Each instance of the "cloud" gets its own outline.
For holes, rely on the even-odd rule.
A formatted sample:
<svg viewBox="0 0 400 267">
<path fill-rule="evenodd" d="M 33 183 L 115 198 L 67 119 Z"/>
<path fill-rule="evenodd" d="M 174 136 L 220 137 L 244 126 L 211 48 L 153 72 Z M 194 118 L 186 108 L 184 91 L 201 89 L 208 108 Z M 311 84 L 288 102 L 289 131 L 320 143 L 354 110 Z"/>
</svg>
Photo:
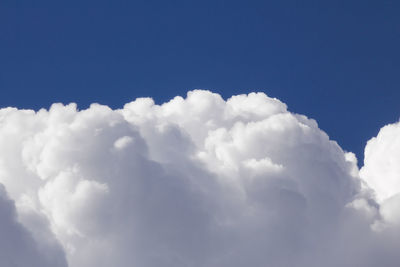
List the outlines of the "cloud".
<svg viewBox="0 0 400 267">
<path fill-rule="evenodd" d="M 320 129 L 315 121 L 304 116 L 289 112 L 285 104 L 262 93 L 234 96 L 225 101 L 220 95 L 206 91 L 196 90 L 188 93 L 187 98 L 177 97 L 161 105 L 156 105 L 151 98 L 139 98 L 116 111 L 95 103 L 85 110 L 79 111 L 75 104 L 65 105 L 55 104 L 48 110 L 32 111 L 9 108 L 0 110 L 0 182 L 4 184 L 11 198 L 15 201 L 21 224 L 34 234 L 56 244 L 60 243 L 71 267 L 110 266 L 345 266 L 398 266 L 400 244 L 392 235 L 400 230 L 393 220 L 398 201 L 385 205 L 374 199 L 374 186 L 365 183 L 368 164 L 362 169 L 360 178 L 354 154 L 345 152 Z"/>
<path fill-rule="evenodd" d="M 31 219 L 36 219 L 37 225 L 37 232 L 41 230 L 41 234 L 39 237 L 37 233 L 31 232 L 18 221 L 15 205 L 13 201 L 9 199 L 3 185 L 0 185 L 0 231 L 1 235 L 0 248 L 0 266 L 13 266 L 17 267 L 32 266 L 52 266 L 57 267 L 67 266 L 66 258 L 61 248 L 52 236 L 48 229 L 44 228 L 46 225 L 41 223 L 39 218 L 31 217 Z M 25 216 L 29 217 L 26 213 Z"/>
<path fill-rule="evenodd" d="M 399 176 L 400 172 L 400 123 L 394 123 L 396 124 L 391 124 L 384 127 L 380 130 L 377 136 L 368 141 L 365 151 L 364 167 L 361 169 L 360 173 L 362 177 L 375 191 L 377 198 L 382 201 L 394 196 L 400 192 L 400 180 Z"/>
<path fill-rule="evenodd" d="M 377 136 L 368 141 L 365 150 L 364 166 L 360 171 L 360 176 L 374 191 L 376 198 L 380 204 L 381 208 L 381 214 L 386 221 L 396 224 L 400 224 L 400 122 L 387 125 L 380 130 Z"/>
</svg>

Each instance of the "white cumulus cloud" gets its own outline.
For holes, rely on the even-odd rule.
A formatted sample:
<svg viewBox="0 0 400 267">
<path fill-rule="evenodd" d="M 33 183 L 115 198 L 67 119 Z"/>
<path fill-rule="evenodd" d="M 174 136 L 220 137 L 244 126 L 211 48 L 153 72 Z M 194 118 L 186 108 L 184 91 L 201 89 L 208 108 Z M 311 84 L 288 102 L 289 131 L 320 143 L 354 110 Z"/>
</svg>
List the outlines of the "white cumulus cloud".
<svg viewBox="0 0 400 267">
<path fill-rule="evenodd" d="M 385 145 L 400 138 L 399 130 L 383 134 L 369 142 L 366 151 L 366 164 L 359 174 L 354 154 L 345 152 L 320 129 L 314 120 L 288 111 L 285 104 L 262 93 L 234 96 L 225 101 L 220 95 L 206 91 L 196 90 L 188 93 L 186 98 L 178 97 L 158 106 L 151 98 L 140 98 L 115 111 L 97 103 L 80 112 L 75 105 L 54 104 L 49 110 L 32 111 L 9 108 L 0 110 L 0 181 L 5 187 L 11 199 L 7 203 L 15 202 L 14 222 L 36 243 L 38 254 L 53 266 L 66 266 L 65 257 L 70 267 L 149 266 L 216 266 L 398 266 L 400 243 L 393 234 L 400 231 L 397 195 L 400 191 L 399 146 Z M 0 241 L 1 247 L 20 239 L 18 233 L 11 233 Z M 22 249 L 16 251 L 24 260 L 29 258 Z M 382 155 L 389 161 L 385 164 Z"/>
<path fill-rule="evenodd" d="M 63 250 L 49 230 L 47 224 L 36 214 L 30 214 L 21 210 L 20 216 L 24 216 L 26 220 L 37 224 L 35 231 L 30 231 L 19 222 L 16 212 L 16 208 L 14 203 L 8 196 L 3 185 L 0 185 L 0 232 L 1 236 L 0 245 L 0 266 L 21 267 L 30 266 L 53 267 L 67 267 L 67 262 Z"/>
<path fill-rule="evenodd" d="M 360 176 L 374 191 L 376 198 L 380 204 L 381 208 L 381 214 L 386 221 L 396 224 L 400 224 L 400 122 L 388 125 L 387 125 L 380 130 L 377 136 L 368 141 L 365 150 L 364 166 L 360 171 Z"/>
</svg>

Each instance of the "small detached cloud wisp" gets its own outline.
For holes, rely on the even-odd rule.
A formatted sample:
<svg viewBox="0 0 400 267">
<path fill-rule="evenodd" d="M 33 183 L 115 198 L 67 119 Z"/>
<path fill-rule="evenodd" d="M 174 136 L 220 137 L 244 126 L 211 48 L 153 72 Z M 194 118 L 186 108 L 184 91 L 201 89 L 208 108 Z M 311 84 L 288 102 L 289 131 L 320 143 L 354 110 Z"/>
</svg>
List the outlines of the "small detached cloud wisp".
<svg viewBox="0 0 400 267">
<path fill-rule="evenodd" d="M 262 93 L 234 96 L 225 101 L 219 95 L 206 91 L 196 90 L 158 106 L 151 98 L 140 98 L 116 110 L 95 103 L 85 110 L 78 111 L 76 105 L 55 104 L 48 110 L 33 111 L 8 108 L 0 109 L 0 184 L 0 266 L 81 267 L 140 266 L 158 267 L 285 266 L 311 267 L 348 266 L 400 266 L 400 256 L 400 130 L 400 123 L 385 126 L 366 146 L 365 164 L 359 172 L 354 154 L 345 152 L 320 129 L 314 120 L 288 111 L 285 104 Z"/>
</svg>

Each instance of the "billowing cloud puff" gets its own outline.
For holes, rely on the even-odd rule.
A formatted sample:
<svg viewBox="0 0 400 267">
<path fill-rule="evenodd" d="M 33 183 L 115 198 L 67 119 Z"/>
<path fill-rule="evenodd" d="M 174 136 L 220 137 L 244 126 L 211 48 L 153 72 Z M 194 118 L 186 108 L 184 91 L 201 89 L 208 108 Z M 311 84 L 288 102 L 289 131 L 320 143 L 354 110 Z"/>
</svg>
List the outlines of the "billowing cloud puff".
<svg viewBox="0 0 400 267">
<path fill-rule="evenodd" d="M 377 136 L 368 141 L 365 151 L 364 167 L 360 171 L 361 178 L 373 189 L 376 197 L 381 206 L 381 215 L 388 221 L 396 224 L 400 224 L 400 122 L 388 125 L 381 129 Z"/>
<path fill-rule="evenodd" d="M 385 210 L 379 201 L 374 199 L 374 190 L 381 195 L 378 188 L 368 182 L 366 166 L 361 180 L 354 154 L 345 152 L 320 129 L 315 121 L 304 116 L 289 112 L 285 104 L 262 93 L 234 96 L 226 101 L 217 94 L 198 90 L 187 93 L 187 98 L 177 97 L 162 105 L 156 105 L 151 98 L 140 98 L 117 110 L 97 104 L 79 112 L 75 104 L 66 105 L 55 104 L 48 110 L 32 111 L 9 108 L 0 110 L 0 180 L 15 203 L 20 224 L 39 239 L 47 240 L 44 244 L 61 244 L 63 251 L 47 249 L 47 256 L 60 259 L 65 253 L 69 267 L 145 266 L 344 266 L 398 266 L 400 243 L 392 235 L 400 229 L 389 217 L 395 214 L 397 202 Z M 18 236 L 10 235 L 8 243 Z"/>
<path fill-rule="evenodd" d="M 394 196 L 400 192 L 400 123 L 388 125 L 382 128 L 377 136 L 368 141 L 365 151 L 364 167 L 362 168 L 360 173 L 362 177 L 375 191 L 377 198 L 382 201 Z"/>
<path fill-rule="evenodd" d="M 65 256 L 60 246 L 56 241 L 51 233 L 46 226 L 37 215 L 24 214 L 27 219 L 38 222 L 38 226 L 35 232 L 31 232 L 21 224 L 18 220 L 15 206 L 13 201 L 9 199 L 3 185 L 0 185 L 0 231 L 1 235 L 0 248 L 0 266 L 21 267 L 29 266 L 58 267 L 62 267 L 67 266 Z"/>
</svg>

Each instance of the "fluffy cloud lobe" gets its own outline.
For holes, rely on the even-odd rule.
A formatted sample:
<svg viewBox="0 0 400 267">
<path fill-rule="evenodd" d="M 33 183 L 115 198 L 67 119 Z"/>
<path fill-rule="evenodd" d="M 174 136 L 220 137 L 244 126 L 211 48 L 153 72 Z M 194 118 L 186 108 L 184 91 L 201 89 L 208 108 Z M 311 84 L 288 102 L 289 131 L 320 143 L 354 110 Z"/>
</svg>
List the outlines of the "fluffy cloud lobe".
<svg viewBox="0 0 400 267">
<path fill-rule="evenodd" d="M 18 221 L 15 206 L 12 200 L 9 199 L 3 186 L 1 184 L 0 189 L 0 231 L 1 235 L 0 248 L 0 266 L 20 267 L 29 266 L 41 266 L 45 267 L 58 266 L 67 266 L 66 260 L 60 246 L 46 229 L 42 228 L 46 226 L 45 224 L 41 225 L 42 235 L 40 236 L 36 236 L 22 225 Z"/>
<path fill-rule="evenodd" d="M 374 189 L 375 196 L 381 206 L 381 214 L 386 220 L 396 224 L 400 224 L 400 122 L 383 127 L 380 131 L 377 136 L 368 141 L 365 151 L 365 164 L 360 173 L 361 178 L 372 188 Z"/>
<path fill-rule="evenodd" d="M 0 243 L 2 247 L 18 242 L 25 243 L 12 251 L 22 259 L 34 258 L 39 266 L 103 267 L 114 266 L 374 266 L 398 266 L 400 244 L 393 235 L 399 232 L 400 189 L 399 146 L 386 145 L 396 139 L 400 145 L 399 125 L 390 126 L 367 144 L 365 165 L 359 173 L 354 154 L 345 152 L 320 129 L 314 120 L 288 111 L 285 104 L 262 93 L 234 96 L 225 101 L 218 94 L 197 90 L 188 93 L 187 98 L 177 97 L 159 106 L 151 98 L 140 98 L 117 110 L 96 104 L 80 112 L 74 104 L 67 105 L 55 104 L 48 110 L 33 111 L 8 108 L 0 110 L 0 180 L 9 196 L 4 198 L 6 216 L 1 218 L 0 231 L 8 234 Z M 9 220 L 18 231 L 10 231 L 3 227 Z"/>
</svg>

